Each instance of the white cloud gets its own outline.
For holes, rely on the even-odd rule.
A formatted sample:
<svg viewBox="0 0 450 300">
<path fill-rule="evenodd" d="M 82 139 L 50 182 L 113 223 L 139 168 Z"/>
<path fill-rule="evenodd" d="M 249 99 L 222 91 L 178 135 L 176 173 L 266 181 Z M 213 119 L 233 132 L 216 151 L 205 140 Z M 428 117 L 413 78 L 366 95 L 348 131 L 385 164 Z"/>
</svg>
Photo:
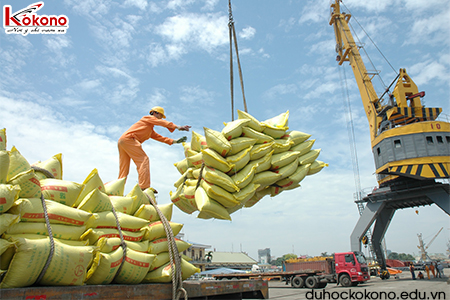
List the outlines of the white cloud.
<svg viewBox="0 0 450 300">
<path fill-rule="evenodd" d="M 183 45 L 179 44 L 168 44 L 170 45 L 166 45 L 166 52 L 168 56 L 168 57 L 172 58 L 176 60 L 180 58 L 181 56 L 187 52 L 187 50 Z"/>
<path fill-rule="evenodd" d="M 90 91 L 94 90 L 100 86 L 101 86 L 101 80 L 97 79 L 93 80 L 85 79 L 76 85 L 85 91 Z"/>
<path fill-rule="evenodd" d="M 114 104 L 116 104 L 128 102 L 136 98 L 139 88 L 140 80 L 130 75 L 125 71 L 117 68 L 101 66 L 97 66 L 95 69 L 101 74 L 106 77 L 110 77 L 116 80 L 116 84 L 110 84 L 111 88 L 105 93 L 106 95 L 105 97 Z M 123 79 L 127 79 L 124 83 Z"/>
<path fill-rule="evenodd" d="M 247 27 L 242 29 L 243 30 L 239 33 L 239 37 L 241 37 L 243 39 L 252 39 L 256 33 L 256 29 L 250 26 Z"/>
<path fill-rule="evenodd" d="M 440 10 L 443 6 L 448 5 L 448 1 L 446 0 L 403 0 L 402 3 L 406 8 L 419 13 L 420 14 L 422 14 L 424 9 L 434 9 L 439 8 Z"/>
<path fill-rule="evenodd" d="M 137 7 L 142 10 L 145 10 L 147 8 L 148 4 L 149 3 L 145 0 L 126 0 L 124 4 L 126 6 L 133 6 Z"/>
<path fill-rule="evenodd" d="M 329 17 L 329 1 L 327 0 L 322 0 L 318 1 L 315 1 L 307 3 L 303 9 L 302 12 L 299 22 L 300 25 L 304 23 L 313 22 L 311 23 L 322 22 L 326 22 L 326 21 Z"/>
<path fill-rule="evenodd" d="M 59 54 L 63 49 L 71 46 L 70 40 L 65 36 L 59 36 L 51 38 L 50 38 L 46 40 L 46 45 L 49 50 L 55 53 L 57 53 Z"/>
<path fill-rule="evenodd" d="M 414 77 L 414 81 L 418 86 L 429 83 L 432 81 L 436 82 L 440 82 L 447 85 L 450 81 L 450 75 L 448 75 L 449 65 L 445 66 L 445 65 L 437 61 L 431 60 L 426 61 L 420 62 L 414 65 L 409 68 L 411 74 L 415 74 Z"/>
<path fill-rule="evenodd" d="M 447 48 L 450 44 L 450 41 L 448 37 L 450 36 L 450 26 L 448 25 L 450 22 L 450 5 L 448 5 L 443 7 L 438 14 L 428 17 L 421 16 L 420 18 L 413 18 L 413 24 L 409 38 L 405 42 L 406 45 L 414 45 L 422 43 L 425 41 L 428 43 L 437 44 L 435 45 L 442 44 L 447 45 Z"/>
<path fill-rule="evenodd" d="M 44 38 L 45 45 L 49 51 L 53 53 L 51 56 L 48 56 L 48 60 L 54 65 L 59 65 L 65 67 L 75 61 L 75 56 L 68 53 L 67 49 L 72 47 L 72 44 L 70 40 L 67 36 L 54 36 Z"/>
<path fill-rule="evenodd" d="M 167 8 L 172 10 L 181 9 L 195 2 L 195 0 L 169 0 L 166 6 Z"/>
<path fill-rule="evenodd" d="M 266 58 L 270 58 L 270 55 L 269 54 L 265 52 L 264 48 L 260 48 L 258 51 L 258 53 L 262 55 L 262 57 Z"/>
<path fill-rule="evenodd" d="M 332 55 L 334 51 L 336 43 L 335 40 L 329 39 L 325 40 L 323 40 L 319 42 L 312 44 L 308 52 L 310 54 L 319 54 L 329 56 L 327 55 Z"/>
<path fill-rule="evenodd" d="M 113 7 L 111 1 L 105 0 L 64 0 L 65 4 L 70 7 L 76 12 L 82 15 L 90 17 L 94 19 L 101 16 L 108 14 Z"/>
<path fill-rule="evenodd" d="M 296 19 L 293 17 L 291 17 L 286 20 L 287 19 L 281 19 L 278 26 L 284 29 L 285 32 L 289 32 L 294 26 L 296 23 Z"/>
<path fill-rule="evenodd" d="M 18 35 L 13 38 L 11 36 L 11 41 L 18 45 L 18 46 L 21 50 L 22 51 L 27 50 L 31 50 L 33 47 L 33 43 L 27 37 L 20 35 Z"/>
<path fill-rule="evenodd" d="M 92 169 L 99 166 L 105 179 L 113 179 L 116 172 L 115 161 L 110 159 L 115 155 L 114 143 L 106 138 L 93 133 L 94 126 L 89 123 L 68 121 L 49 106 L 42 106 L 31 101 L 2 97 L 0 102 L 1 110 L 0 114 L 7 133 L 9 149 L 14 145 L 31 164 L 40 160 L 45 160 L 58 153 L 63 153 L 64 157 L 63 166 L 65 179 L 82 183 Z M 46 145 L 41 147 L 28 147 L 32 145 Z M 35 114 L 42 118 L 34 118 Z M 32 124 L 25 120 L 33 120 Z M 101 152 L 95 149 L 102 149 Z"/>
<path fill-rule="evenodd" d="M 213 102 L 214 94 L 215 93 L 207 91 L 203 89 L 198 86 L 185 86 L 181 87 L 181 89 L 182 94 L 180 98 L 181 101 L 190 105 L 193 104 L 198 104 L 202 105 Z"/>
<path fill-rule="evenodd" d="M 151 2 L 150 2 L 149 6 L 149 10 L 151 13 L 160 14 L 163 10 L 163 8 L 159 5 L 157 4 L 159 3 Z"/>
<path fill-rule="evenodd" d="M 170 59 L 169 58 L 164 49 L 162 45 L 158 43 L 151 43 L 147 48 L 146 59 L 151 66 L 155 67 L 168 61 Z"/>
<path fill-rule="evenodd" d="M 134 28 L 131 24 L 124 21 L 117 17 L 113 19 L 115 20 L 104 22 L 97 22 L 89 24 L 90 29 L 94 36 L 98 41 L 99 45 L 106 49 L 109 52 L 114 53 L 118 50 L 129 48 L 132 39 L 135 32 Z"/>
<path fill-rule="evenodd" d="M 183 55 L 187 53 L 188 49 L 182 44 L 172 44 L 162 45 L 158 43 L 151 43 L 148 47 L 147 53 L 144 54 L 147 61 L 152 67 L 156 67 L 162 64 L 164 64 L 172 60 L 179 60 Z"/>
<path fill-rule="evenodd" d="M 189 45 L 189 46 L 202 49 L 208 52 L 212 52 L 217 47 L 228 43 L 227 20 L 226 16 L 216 13 L 200 14 L 188 13 L 174 16 L 166 19 L 164 23 L 156 27 L 156 32 L 172 43 L 176 44 Z"/>
<path fill-rule="evenodd" d="M 162 88 L 155 88 L 154 87 L 153 92 L 150 96 L 148 96 L 149 107 L 158 106 L 162 106 L 167 102 L 167 98 L 170 94 L 168 91 Z"/>
<path fill-rule="evenodd" d="M 400 5 L 400 0 L 390 0 L 368 1 L 348 0 L 346 1 L 345 2 L 345 6 L 341 4 L 341 12 L 350 12 L 346 9 L 348 8 L 351 13 L 352 9 L 354 9 L 358 8 L 362 8 L 370 12 L 372 11 L 379 12 L 385 11 L 388 7 L 399 7 Z"/>
<path fill-rule="evenodd" d="M 0 86 L 4 86 L 3 85 L 11 87 L 18 86 L 24 86 L 27 82 L 26 78 L 25 73 L 20 71 L 23 68 L 27 66 L 28 59 L 32 54 L 34 52 L 32 47 L 25 47 L 20 51 L 16 51 L 15 47 L 9 46 L 11 47 L 2 46 L 0 49 L 0 67 L 2 71 L 0 74 Z M 22 41 L 23 37 L 19 36 L 18 40 Z M 15 38 L 11 40 L 16 41 Z"/>
<path fill-rule="evenodd" d="M 214 52 L 216 48 L 228 43 L 228 34 L 226 28 L 227 21 L 225 16 L 220 16 L 220 14 L 200 14 L 186 13 L 167 18 L 162 24 L 155 27 L 154 32 L 164 38 L 168 42 L 164 44 L 159 42 L 151 42 L 147 47 L 146 53 L 144 54 L 145 58 L 152 67 L 155 67 L 173 60 L 178 60 L 184 55 L 194 50 L 202 50 L 210 53 Z"/>
<path fill-rule="evenodd" d="M 241 48 L 243 49 L 239 49 L 239 55 L 246 55 L 254 53 L 252 52 L 254 51 L 250 48 Z"/>
<path fill-rule="evenodd" d="M 294 94 L 296 93 L 298 89 L 296 85 L 294 84 L 279 84 L 273 87 L 272 87 L 264 93 L 264 96 L 268 98 L 269 99 L 275 99 L 280 95 L 290 94 Z"/>
<path fill-rule="evenodd" d="M 219 2 L 219 0 L 203 0 L 205 1 L 205 5 L 202 8 L 202 10 L 208 11 L 209 10 L 213 10 L 215 7 Z"/>
</svg>

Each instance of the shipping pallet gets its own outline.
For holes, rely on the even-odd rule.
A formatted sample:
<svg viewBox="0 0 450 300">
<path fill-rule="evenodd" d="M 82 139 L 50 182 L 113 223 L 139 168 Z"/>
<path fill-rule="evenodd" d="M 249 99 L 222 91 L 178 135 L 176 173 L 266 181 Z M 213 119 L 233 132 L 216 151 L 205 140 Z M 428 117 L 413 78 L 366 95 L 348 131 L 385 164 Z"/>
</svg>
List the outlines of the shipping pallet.
<svg viewBox="0 0 450 300">
<path fill-rule="evenodd" d="M 0 299 L 17 300 L 51 300 L 55 299 L 74 300 L 86 299 L 87 300 L 101 299 L 106 300 L 119 299 L 172 300 L 172 283 L 152 283 L 150 284 L 126 285 L 113 284 L 107 285 L 62 286 L 44 286 L 20 288 L 8 289 L 0 289 Z M 194 300 L 223 299 L 268 299 L 268 285 L 266 281 L 260 279 L 256 280 L 240 280 L 218 281 L 214 280 L 206 281 L 183 281 L 183 287 L 187 292 L 188 298 Z"/>
</svg>

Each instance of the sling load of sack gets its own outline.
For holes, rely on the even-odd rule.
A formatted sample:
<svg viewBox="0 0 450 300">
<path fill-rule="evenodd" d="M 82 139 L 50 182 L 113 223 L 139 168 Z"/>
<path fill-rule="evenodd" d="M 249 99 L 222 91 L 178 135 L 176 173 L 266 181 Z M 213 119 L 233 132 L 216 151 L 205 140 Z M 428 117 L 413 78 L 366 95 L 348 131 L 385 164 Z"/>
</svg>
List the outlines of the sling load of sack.
<svg viewBox="0 0 450 300">
<path fill-rule="evenodd" d="M 261 122 L 246 112 L 238 110 L 238 119 L 224 124 L 224 128 L 220 131 L 204 127 L 204 136 L 193 131 L 191 141 L 183 144 L 185 158 L 174 164 L 181 176 L 174 184 L 176 191 L 170 192 L 172 201 L 179 209 L 188 214 L 198 212 L 197 218 L 231 220 L 230 215 L 243 207 L 250 207 L 254 205 L 267 195 L 274 197 L 285 191 L 292 190 L 300 186 L 300 182 L 307 176 L 320 172 L 327 164 L 317 159 L 320 153 L 321 149 L 312 149 L 315 140 L 310 140 L 311 135 L 303 132 L 289 129 L 289 111 L 283 113 Z"/>
</svg>

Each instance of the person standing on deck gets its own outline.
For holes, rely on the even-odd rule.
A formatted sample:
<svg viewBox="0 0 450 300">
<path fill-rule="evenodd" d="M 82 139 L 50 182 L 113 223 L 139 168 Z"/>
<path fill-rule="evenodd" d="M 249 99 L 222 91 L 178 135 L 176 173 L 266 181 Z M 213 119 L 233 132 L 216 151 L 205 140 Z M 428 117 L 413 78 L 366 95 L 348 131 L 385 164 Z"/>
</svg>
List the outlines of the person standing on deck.
<svg viewBox="0 0 450 300">
<path fill-rule="evenodd" d="M 164 120 L 166 118 L 165 113 L 163 108 L 159 106 L 155 106 L 150 110 L 149 115 L 143 117 L 129 128 L 118 140 L 119 160 L 119 179 L 127 177 L 129 172 L 131 158 L 136 165 L 138 174 L 140 188 L 143 190 L 150 188 L 151 183 L 150 178 L 150 164 L 149 159 L 142 147 L 142 143 L 150 138 L 169 145 L 181 143 L 185 142 L 187 138 L 185 136 L 177 140 L 162 136 L 154 131 L 154 126 L 161 126 L 167 128 L 171 133 L 176 129 L 183 131 L 188 131 L 192 127 L 187 125 L 183 126 L 178 126 L 171 122 Z M 155 189 L 152 190 L 157 193 Z"/>
</svg>

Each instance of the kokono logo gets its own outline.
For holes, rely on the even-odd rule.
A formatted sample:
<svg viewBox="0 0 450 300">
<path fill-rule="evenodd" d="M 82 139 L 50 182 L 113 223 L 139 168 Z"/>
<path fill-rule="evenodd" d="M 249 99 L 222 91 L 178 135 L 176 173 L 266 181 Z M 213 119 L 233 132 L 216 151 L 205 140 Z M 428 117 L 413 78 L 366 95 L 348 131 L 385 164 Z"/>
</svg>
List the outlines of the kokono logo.
<svg viewBox="0 0 450 300">
<path fill-rule="evenodd" d="M 67 16 L 63 15 L 39 15 L 35 13 L 44 6 L 44 2 L 40 1 L 30 5 L 13 13 L 11 5 L 3 5 L 3 25 L 6 34 L 20 34 L 24 35 L 31 34 L 65 34 L 69 26 L 69 20 Z"/>
</svg>

